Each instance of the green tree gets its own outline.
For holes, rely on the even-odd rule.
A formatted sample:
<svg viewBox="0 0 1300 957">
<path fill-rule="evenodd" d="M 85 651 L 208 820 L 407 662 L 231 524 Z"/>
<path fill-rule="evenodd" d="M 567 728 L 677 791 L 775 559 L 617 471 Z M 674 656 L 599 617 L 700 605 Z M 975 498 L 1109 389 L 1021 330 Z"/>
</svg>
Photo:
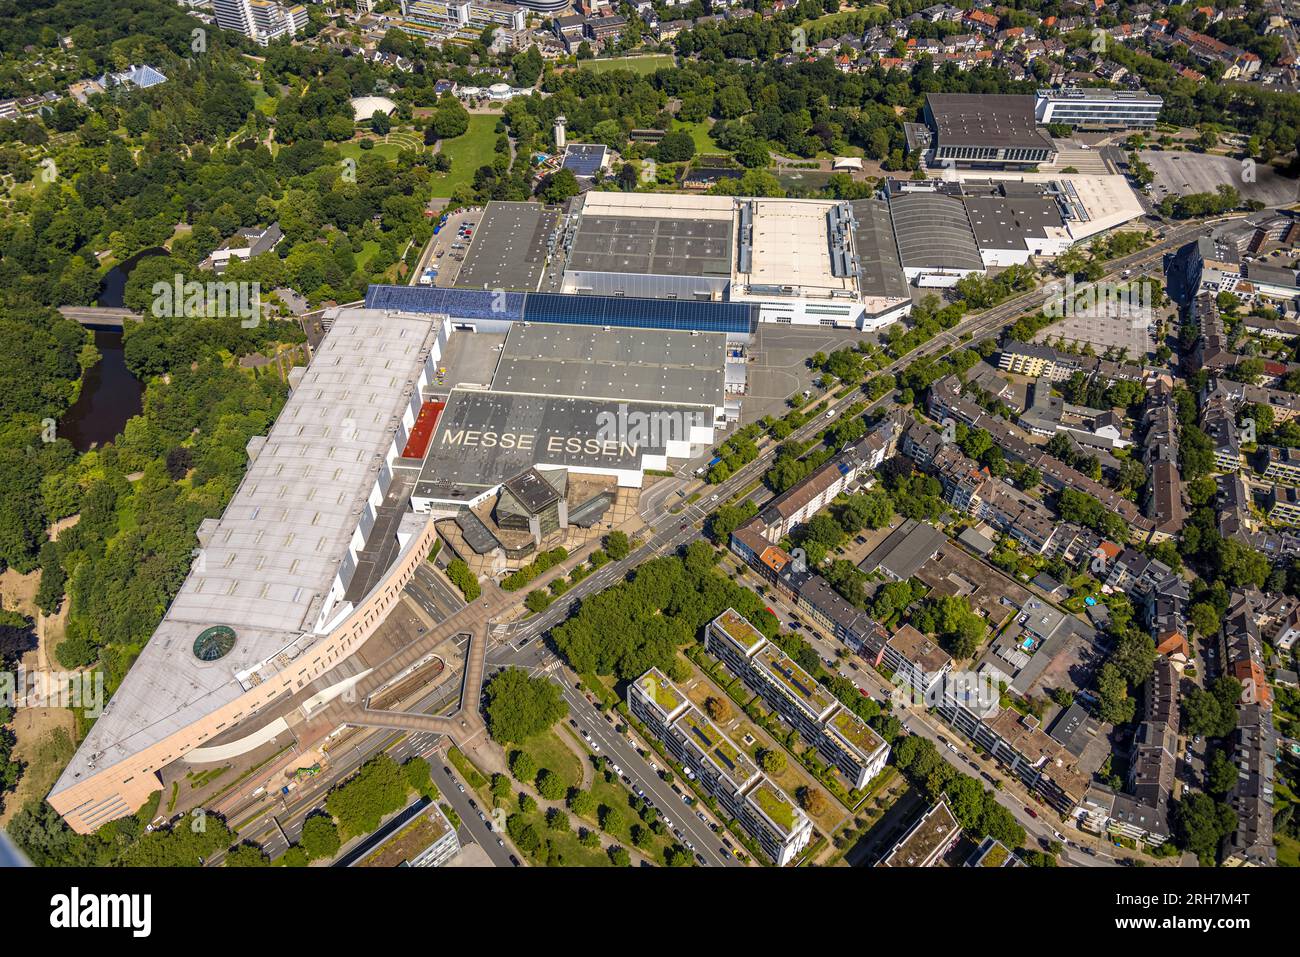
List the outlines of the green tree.
<svg viewBox="0 0 1300 957">
<path fill-rule="evenodd" d="M 561 204 L 579 193 L 580 187 L 575 174 L 567 168 L 562 168 L 544 179 L 539 188 L 538 194 L 546 203 L 556 205 Z"/>
<path fill-rule="evenodd" d="M 561 778 L 552 770 L 543 768 L 537 775 L 536 786 L 543 799 L 556 801 L 561 800 L 565 796 L 566 786 Z"/>
<path fill-rule="evenodd" d="M 332 859 L 338 852 L 341 846 L 341 841 L 337 826 L 330 817 L 320 814 L 314 814 L 306 819 L 302 828 L 300 843 L 304 851 L 310 859 Z"/>
<path fill-rule="evenodd" d="M 486 687 L 488 730 L 494 740 L 504 743 L 518 743 L 543 731 L 568 714 L 568 707 L 562 699 L 558 686 L 545 678 L 533 678 L 523 669 L 511 667 L 495 675 Z"/>
<path fill-rule="evenodd" d="M 521 783 L 532 782 L 538 773 L 538 768 L 534 759 L 526 752 L 522 750 L 516 750 L 510 754 L 510 773 Z"/>
<path fill-rule="evenodd" d="M 628 556 L 630 550 L 630 544 L 626 533 L 618 530 L 613 530 L 605 538 L 604 543 L 605 551 L 613 561 L 620 561 Z"/>
<path fill-rule="evenodd" d="M 759 756 L 759 762 L 763 771 L 772 776 L 781 775 L 787 767 L 787 760 L 784 753 L 775 749 L 763 749 Z"/>
</svg>

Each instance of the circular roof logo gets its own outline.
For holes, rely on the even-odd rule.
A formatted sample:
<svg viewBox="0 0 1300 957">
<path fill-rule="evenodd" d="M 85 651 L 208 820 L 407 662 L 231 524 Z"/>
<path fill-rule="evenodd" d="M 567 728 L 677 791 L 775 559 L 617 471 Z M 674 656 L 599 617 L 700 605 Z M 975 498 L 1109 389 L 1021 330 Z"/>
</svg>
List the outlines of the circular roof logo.
<svg viewBox="0 0 1300 957">
<path fill-rule="evenodd" d="M 193 645 L 193 652 L 196 658 L 203 661 L 216 661 L 228 654 L 236 644 L 236 632 L 231 628 L 222 624 L 204 629 L 196 638 Z"/>
</svg>

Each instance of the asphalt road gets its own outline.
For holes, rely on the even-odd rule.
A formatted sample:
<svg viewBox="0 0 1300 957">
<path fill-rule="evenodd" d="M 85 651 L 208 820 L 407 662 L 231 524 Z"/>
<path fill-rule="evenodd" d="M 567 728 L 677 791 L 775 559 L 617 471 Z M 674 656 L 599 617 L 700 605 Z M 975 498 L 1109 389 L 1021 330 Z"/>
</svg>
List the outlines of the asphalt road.
<svg viewBox="0 0 1300 957">
<path fill-rule="evenodd" d="M 518 854 L 504 831 L 504 820 L 499 825 L 491 824 L 491 817 L 480 818 L 481 804 L 476 808 L 471 806 L 471 794 L 467 785 L 462 782 L 449 762 L 445 762 L 442 753 L 437 753 L 431 759 L 434 782 L 441 792 L 445 801 L 457 812 L 462 822 L 458 832 L 462 845 L 471 841 L 480 845 L 496 867 L 511 867 L 510 855 L 514 853 L 521 862 L 524 858 Z M 420 737 L 433 738 L 429 734 Z"/>
<path fill-rule="evenodd" d="M 651 760 L 660 763 L 653 751 L 646 750 L 652 757 L 643 758 L 624 735 L 618 733 L 602 712 L 586 698 L 585 693 L 575 688 L 576 678 L 568 669 L 559 669 L 557 677 L 560 681 L 563 695 L 570 708 L 570 716 L 576 722 L 579 735 L 586 731 L 599 746 L 598 754 L 608 758 L 620 767 L 634 789 L 639 787 L 650 802 L 658 809 L 666 824 L 671 821 L 670 829 L 682 832 L 682 843 L 688 841 L 694 845 L 693 851 L 703 856 L 707 866 L 744 866 L 720 843 L 724 832 L 714 833 L 697 815 L 697 811 L 712 819 L 704 806 L 687 806 L 681 795 L 664 782 L 650 765 Z M 618 722 L 618 715 L 606 712 Z"/>
</svg>

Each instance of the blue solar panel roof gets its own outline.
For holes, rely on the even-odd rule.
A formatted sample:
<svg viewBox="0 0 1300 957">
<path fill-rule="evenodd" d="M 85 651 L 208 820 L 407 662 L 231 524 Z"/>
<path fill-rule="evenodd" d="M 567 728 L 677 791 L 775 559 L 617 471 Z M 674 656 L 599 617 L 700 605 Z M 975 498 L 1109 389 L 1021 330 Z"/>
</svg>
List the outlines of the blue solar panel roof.
<svg viewBox="0 0 1300 957">
<path fill-rule="evenodd" d="M 605 152 L 604 147 L 597 145 L 573 144 L 568 147 L 563 162 L 563 167 L 573 172 L 575 176 L 586 177 L 594 177 L 601 167 Z"/>
<path fill-rule="evenodd" d="M 748 334 L 753 331 L 752 309 L 748 304 L 682 300 L 663 300 L 623 297 L 532 293 L 526 297 L 523 319 L 533 321 L 690 331 L 707 331 Z"/>
<path fill-rule="evenodd" d="M 376 285 L 369 286 L 364 305 L 371 308 L 421 313 L 446 313 L 454 318 L 469 319 L 494 319 L 516 321 L 523 316 L 524 294 L 499 291 L 392 285 Z"/>
<path fill-rule="evenodd" d="M 669 300 L 546 293 L 516 293 L 375 284 L 368 288 L 365 307 L 419 313 L 445 313 L 455 319 L 475 319 L 561 323 L 688 331 L 753 334 L 756 309 L 749 304 L 686 300 Z"/>
</svg>

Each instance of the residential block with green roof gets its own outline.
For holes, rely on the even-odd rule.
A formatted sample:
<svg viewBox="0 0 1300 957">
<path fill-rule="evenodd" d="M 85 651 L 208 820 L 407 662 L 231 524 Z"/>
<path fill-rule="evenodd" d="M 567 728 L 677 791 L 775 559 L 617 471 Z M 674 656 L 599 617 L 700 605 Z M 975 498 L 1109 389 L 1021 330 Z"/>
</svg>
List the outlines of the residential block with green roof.
<svg viewBox="0 0 1300 957">
<path fill-rule="evenodd" d="M 655 668 L 628 684 L 627 701 L 631 713 L 662 741 L 671 756 L 687 770 L 696 787 L 716 800 L 721 811 L 734 818 L 779 867 L 789 863 L 810 842 L 813 828 L 807 816 L 764 776 L 751 758 L 701 712 Z"/>
<path fill-rule="evenodd" d="M 855 714 L 840 703 L 831 692 L 810 675 L 775 644 L 768 641 L 733 609 L 727 609 L 712 622 L 706 632 L 706 649 L 719 659 L 807 741 L 815 745 L 822 756 L 843 774 L 849 787 L 860 788 L 883 770 L 889 751 L 888 745 Z"/>
</svg>

